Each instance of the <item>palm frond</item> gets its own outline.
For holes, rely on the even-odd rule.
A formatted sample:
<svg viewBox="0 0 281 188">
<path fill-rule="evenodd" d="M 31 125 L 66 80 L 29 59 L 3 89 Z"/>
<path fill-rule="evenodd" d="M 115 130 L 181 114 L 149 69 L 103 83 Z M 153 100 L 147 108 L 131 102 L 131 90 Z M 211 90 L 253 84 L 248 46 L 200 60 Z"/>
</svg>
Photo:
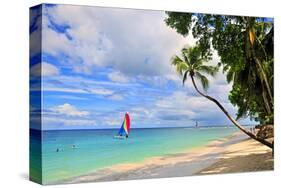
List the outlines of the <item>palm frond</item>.
<svg viewBox="0 0 281 188">
<path fill-rule="evenodd" d="M 182 52 L 182 56 L 184 59 L 184 61 L 188 64 L 190 64 L 188 50 L 185 48 L 184 48 L 180 51 Z"/>
<path fill-rule="evenodd" d="M 183 86 L 187 78 L 187 74 L 189 73 L 188 69 L 187 71 L 185 71 L 183 78 Z"/>
<path fill-rule="evenodd" d="M 211 75 L 211 76 L 215 76 L 218 71 L 218 67 L 213 66 L 201 65 L 202 66 L 198 66 L 197 71 Z"/>
<path fill-rule="evenodd" d="M 188 64 L 186 64 L 184 60 L 183 60 L 179 57 L 178 56 L 174 56 L 171 61 L 171 64 L 175 66 L 176 66 L 176 71 L 181 75 L 183 75 L 183 72 L 187 70 L 188 68 Z"/>
<path fill-rule="evenodd" d="M 198 72 L 197 73 L 196 71 L 195 76 L 201 83 L 204 90 L 205 90 L 206 92 L 209 87 L 209 81 L 206 76 L 205 76 Z"/>
</svg>

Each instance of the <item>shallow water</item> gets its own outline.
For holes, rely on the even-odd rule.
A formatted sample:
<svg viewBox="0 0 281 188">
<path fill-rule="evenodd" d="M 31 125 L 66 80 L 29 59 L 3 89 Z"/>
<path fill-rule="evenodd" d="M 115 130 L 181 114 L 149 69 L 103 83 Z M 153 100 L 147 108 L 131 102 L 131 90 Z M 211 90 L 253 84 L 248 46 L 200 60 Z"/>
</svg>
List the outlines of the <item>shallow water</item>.
<svg viewBox="0 0 281 188">
<path fill-rule="evenodd" d="M 147 129 L 132 129 L 128 139 L 115 139 L 112 137 L 116 134 L 117 130 L 113 129 L 101 130 L 68 130 L 42 131 L 42 168 L 43 173 L 42 178 L 44 184 L 55 182 L 69 178 L 87 174 L 99 169 L 122 163 L 140 162 L 150 157 L 172 154 L 204 145 L 212 141 L 229 135 L 238 130 L 235 128 L 214 128 L 169 128 Z M 38 145 L 38 140 L 31 138 L 31 146 Z M 32 135 L 40 134 L 39 131 L 31 130 Z M 39 165 L 34 160 L 35 166 Z"/>
</svg>

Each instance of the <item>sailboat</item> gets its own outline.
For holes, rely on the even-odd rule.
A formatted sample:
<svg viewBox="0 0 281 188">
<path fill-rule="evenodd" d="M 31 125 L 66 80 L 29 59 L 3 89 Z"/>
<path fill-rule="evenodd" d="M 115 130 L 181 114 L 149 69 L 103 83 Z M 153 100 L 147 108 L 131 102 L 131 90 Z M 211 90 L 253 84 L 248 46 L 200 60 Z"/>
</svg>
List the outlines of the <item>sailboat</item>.
<svg viewBox="0 0 281 188">
<path fill-rule="evenodd" d="M 118 134 L 113 137 L 115 138 L 121 139 L 128 138 L 130 130 L 130 119 L 129 114 L 127 111 L 124 118 L 124 120 L 120 129 L 119 130 Z"/>
</svg>

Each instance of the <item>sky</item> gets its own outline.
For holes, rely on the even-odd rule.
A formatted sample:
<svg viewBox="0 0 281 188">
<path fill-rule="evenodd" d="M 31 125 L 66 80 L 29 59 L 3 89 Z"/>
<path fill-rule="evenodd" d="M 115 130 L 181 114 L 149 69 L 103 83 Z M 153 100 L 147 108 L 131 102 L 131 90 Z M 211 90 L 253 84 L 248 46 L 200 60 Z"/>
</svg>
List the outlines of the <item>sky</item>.
<svg viewBox="0 0 281 188">
<path fill-rule="evenodd" d="M 127 111 L 131 115 L 131 128 L 152 127 L 173 127 L 194 126 L 197 120 L 199 126 L 231 124 L 215 104 L 198 95 L 188 79 L 184 87 L 180 76 L 176 72 L 170 61 L 172 56 L 179 53 L 184 46 L 193 46 L 196 41 L 191 35 L 184 37 L 166 25 L 164 21 L 166 16 L 164 11 L 141 10 L 64 5 L 44 5 L 42 7 L 42 15 L 38 7 L 31 9 L 30 24 L 30 67 L 31 105 L 30 105 L 32 128 L 40 128 L 38 114 L 42 113 L 42 129 L 48 130 L 53 129 L 86 129 L 119 128 Z M 207 93 L 220 101 L 234 117 L 237 109 L 228 100 L 228 95 L 232 85 L 227 83 L 224 75 L 220 72 L 214 78 L 210 77 L 210 87 Z M 215 51 L 212 59 L 208 64 L 215 65 L 220 60 Z M 244 119 L 239 122 L 246 124 L 253 123 L 248 119 Z M 42 104 L 38 101 L 42 100 Z"/>
</svg>

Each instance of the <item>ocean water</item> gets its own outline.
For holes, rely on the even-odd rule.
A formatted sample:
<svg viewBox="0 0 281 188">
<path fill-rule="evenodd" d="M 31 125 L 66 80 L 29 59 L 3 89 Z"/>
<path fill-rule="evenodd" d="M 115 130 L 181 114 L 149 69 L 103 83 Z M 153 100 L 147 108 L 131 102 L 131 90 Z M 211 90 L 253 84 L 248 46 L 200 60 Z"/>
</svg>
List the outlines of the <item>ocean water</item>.
<svg viewBox="0 0 281 188">
<path fill-rule="evenodd" d="M 97 170 L 117 164 L 125 163 L 140 162 L 150 157 L 163 156 L 180 152 L 207 144 L 212 141 L 225 137 L 238 130 L 235 128 L 212 128 L 168 128 L 146 129 L 132 129 L 128 139 L 114 139 L 113 136 L 117 133 L 117 129 L 103 130 L 61 130 L 43 131 L 41 135 L 40 131 L 31 130 L 31 149 L 32 148 L 42 149 L 42 161 L 31 161 L 33 169 L 42 165 L 42 180 L 45 185 L 54 182 L 58 182 L 70 178 L 91 173 Z M 42 148 L 38 147 L 38 140 L 32 138 L 39 138 L 32 136 L 39 134 L 42 136 Z M 34 155 L 37 152 L 33 151 Z"/>
</svg>

